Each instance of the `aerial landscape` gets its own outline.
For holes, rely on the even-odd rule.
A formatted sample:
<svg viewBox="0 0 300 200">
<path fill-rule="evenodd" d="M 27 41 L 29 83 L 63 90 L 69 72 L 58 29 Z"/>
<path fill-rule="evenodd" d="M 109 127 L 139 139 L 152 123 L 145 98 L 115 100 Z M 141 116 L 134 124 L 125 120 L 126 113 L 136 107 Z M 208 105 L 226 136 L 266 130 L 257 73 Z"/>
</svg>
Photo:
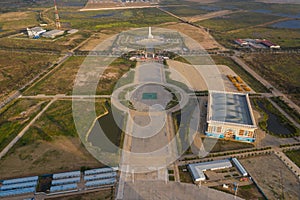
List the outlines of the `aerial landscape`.
<svg viewBox="0 0 300 200">
<path fill-rule="evenodd" d="M 7 200 L 134 200 L 147 199 L 251 200 L 300 200 L 300 0 L 63 0 L 0 0 L 0 199 Z"/>
</svg>

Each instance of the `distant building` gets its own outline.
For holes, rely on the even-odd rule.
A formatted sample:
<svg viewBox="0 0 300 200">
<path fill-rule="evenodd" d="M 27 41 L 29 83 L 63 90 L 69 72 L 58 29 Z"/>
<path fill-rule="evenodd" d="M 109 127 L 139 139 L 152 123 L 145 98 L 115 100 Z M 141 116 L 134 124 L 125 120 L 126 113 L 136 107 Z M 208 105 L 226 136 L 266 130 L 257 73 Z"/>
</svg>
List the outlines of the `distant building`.
<svg viewBox="0 0 300 200">
<path fill-rule="evenodd" d="M 198 183 L 201 181 L 207 180 L 206 179 L 204 172 L 204 171 L 211 170 L 215 170 L 228 168 L 232 167 L 230 160 L 226 159 L 224 160 L 219 160 L 208 162 L 199 163 L 189 164 L 187 167 L 193 179 L 194 183 Z"/>
<path fill-rule="evenodd" d="M 72 29 L 66 32 L 69 34 L 74 34 L 78 32 L 78 29 Z"/>
<path fill-rule="evenodd" d="M 209 93 L 208 106 L 207 123 L 208 125 L 205 134 L 210 137 L 230 139 L 247 142 L 255 142 L 255 131 L 257 128 L 252 111 L 248 94 L 237 93 L 219 92 L 213 91 Z"/>
<path fill-rule="evenodd" d="M 62 35 L 66 32 L 62 30 L 50 30 L 52 31 L 45 32 L 42 36 L 46 38 L 54 38 L 58 36 Z"/>
<path fill-rule="evenodd" d="M 46 32 L 47 31 L 40 27 L 35 27 L 33 28 L 27 28 L 27 33 L 30 38 L 32 38 L 37 37 Z"/>
<path fill-rule="evenodd" d="M 265 46 L 271 49 L 280 49 L 280 46 L 275 44 L 268 40 L 262 40 L 260 43 Z"/>
<path fill-rule="evenodd" d="M 242 46 L 248 46 L 249 45 L 248 42 L 242 39 L 236 39 L 234 42 L 240 46 L 244 47 Z"/>
</svg>

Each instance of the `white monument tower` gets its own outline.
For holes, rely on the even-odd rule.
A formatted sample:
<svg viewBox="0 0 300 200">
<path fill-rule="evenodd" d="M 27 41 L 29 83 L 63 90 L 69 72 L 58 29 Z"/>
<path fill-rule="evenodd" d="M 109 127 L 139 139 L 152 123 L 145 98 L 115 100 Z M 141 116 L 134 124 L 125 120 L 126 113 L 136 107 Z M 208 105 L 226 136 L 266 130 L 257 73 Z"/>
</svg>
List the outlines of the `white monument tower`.
<svg viewBox="0 0 300 200">
<path fill-rule="evenodd" d="M 151 27 L 149 27 L 148 39 L 153 39 L 154 37 L 152 34 Z"/>
</svg>

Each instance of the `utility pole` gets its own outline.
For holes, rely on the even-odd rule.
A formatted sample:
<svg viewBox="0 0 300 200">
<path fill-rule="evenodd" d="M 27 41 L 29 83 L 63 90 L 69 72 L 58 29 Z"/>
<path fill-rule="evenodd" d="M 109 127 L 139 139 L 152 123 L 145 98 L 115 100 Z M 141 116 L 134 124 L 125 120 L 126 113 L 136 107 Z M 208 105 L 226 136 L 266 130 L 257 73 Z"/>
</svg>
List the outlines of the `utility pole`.
<svg viewBox="0 0 300 200">
<path fill-rule="evenodd" d="M 54 0 L 54 4 L 55 14 L 55 24 L 57 29 L 60 29 L 61 27 L 61 25 L 58 11 L 57 6 L 56 0 Z"/>
</svg>

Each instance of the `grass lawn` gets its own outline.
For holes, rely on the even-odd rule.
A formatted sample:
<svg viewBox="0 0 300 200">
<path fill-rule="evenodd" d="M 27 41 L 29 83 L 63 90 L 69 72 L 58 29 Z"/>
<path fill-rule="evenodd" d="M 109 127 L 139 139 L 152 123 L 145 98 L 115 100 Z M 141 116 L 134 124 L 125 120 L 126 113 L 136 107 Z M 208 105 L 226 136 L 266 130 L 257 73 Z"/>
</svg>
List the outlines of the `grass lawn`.
<svg viewBox="0 0 300 200">
<path fill-rule="evenodd" d="M 184 166 L 180 166 L 179 169 L 180 181 L 186 183 L 193 183 L 193 182 L 192 178 L 190 174 L 187 170 L 188 169 Z M 186 171 L 183 171 L 184 170 Z"/>
<path fill-rule="evenodd" d="M 222 33 L 238 29 L 245 28 L 250 27 L 248 26 L 253 26 L 279 19 L 280 17 L 275 16 L 266 14 L 247 12 L 239 12 L 241 13 L 236 13 L 224 16 L 206 20 L 196 23 L 202 26 L 207 27 L 211 29 L 216 32 L 222 32 Z"/>
<path fill-rule="evenodd" d="M 4 177 L 13 177 L 53 173 L 55 172 L 73 170 L 78 170 L 82 167 L 99 167 L 104 165 L 91 156 L 91 155 L 82 144 L 80 139 L 78 136 L 73 119 L 72 110 L 72 101 L 66 100 L 59 100 L 54 102 L 30 128 L 1 161 L 0 164 L 0 179 Z M 95 107 L 97 111 L 97 115 L 103 114 L 106 111 L 104 107 L 104 100 L 100 100 L 96 102 Z"/>
<path fill-rule="evenodd" d="M 285 53 L 283 54 L 266 54 L 244 55 L 244 59 L 250 66 L 275 87 L 279 89 L 290 96 L 299 106 L 300 102 L 299 98 L 300 94 L 300 65 L 299 67 L 300 58 L 298 54 L 292 54 Z"/>
<path fill-rule="evenodd" d="M 284 152 L 299 168 L 300 166 L 300 149 L 296 150 L 293 150 Z"/>
<path fill-rule="evenodd" d="M 71 95 L 73 90 L 73 84 L 76 78 L 79 69 L 81 65 L 84 61 L 86 57 L 74 56 L 69 58 L 65 63 L 31 88 L 25 92 L 25 95 L 31 95 L 44 94 L 48 95 L 63 94 Z M 110 66 L 106 67 L 100 78 L 98 83 L 97 94 L 111 94 L 116 84 L 118 84 L 117 87 L 133 80 L 134 76 L 132 72 L 128 74 L 128 77 L 120 78 L 130 70 L 130 68 L 135 68 L 136 62 L 128 60 L 124 58 L 118 58 L 112 62 Z"/>
<path fill-rule="evenodd" d="M 24 128 L 36 115 L 47 104 L 48 100 L 44 100 L 42 101 L 38 100 L 34 100 L 20 99 L 15 102 L 15 103 L 1 111 L 0 116 L 1 116 L 0 121 L 0 148 L 1 150 Z"/>
<path fill-rule="evenodd" d="M 78 8 L 60 8 L 60 15 L 62 23 L 69 24 L 73 28 L 93 31 L 97 31 L 105 29 L 109 29 L 122 30 L 130 28 L 134 28 L 151 26 L 156 25 L 161 23 L 172 22 L 177 21 L 177 19 L 162 12 L 155 8 L 137 9 L 118 10 L 96 11 L 92 11 L 78 12 Z M 53 18 L 53 10 L 49 10 L 46 14 L 47 14 L 48 18 Z"/>
<path fill-rule="evenodd" d="M 73 83 L 76 77 L 79 68 L 82 62 L 84 61 L 85 57 L 77 56 L 79 57 L 72 57 L 70 58 L 63 64 L 57 69 L 50 74 L 24 93 L 26 95 L 31 95 L 44 94 L 48 95 L 63 94 L 71 94 L 73 89 Z"/>
<path fill-rule="evenodd" d="M 128 72 L 131 68 L 135 68 L 136 64 L 136 62 L 135 61 L 131 61 L 125 58 L 118 58 L 112 62 L 105 70 L 100 78 L 97 89 L 97 94 L 104 94 L 104 95 L 112 93 L 115 87 L 119 87 L 123 84 L 133 81 L 133 76 L 132 72 L 128 73 L 128 78 L 123 77 L 122 79 L 121 77 Z"/>
<path fill-rule="evenodd" d="M 6 51 L 0 50 L 0 89 L 1 93 L 0 95 L 0 99 L 11 92 L 20 88 L 41 72 L 51 65 L 51 63 L 58 59 L 58 55 L 49 55 L 34 53 L 16 52 Z"/>
</svg>

